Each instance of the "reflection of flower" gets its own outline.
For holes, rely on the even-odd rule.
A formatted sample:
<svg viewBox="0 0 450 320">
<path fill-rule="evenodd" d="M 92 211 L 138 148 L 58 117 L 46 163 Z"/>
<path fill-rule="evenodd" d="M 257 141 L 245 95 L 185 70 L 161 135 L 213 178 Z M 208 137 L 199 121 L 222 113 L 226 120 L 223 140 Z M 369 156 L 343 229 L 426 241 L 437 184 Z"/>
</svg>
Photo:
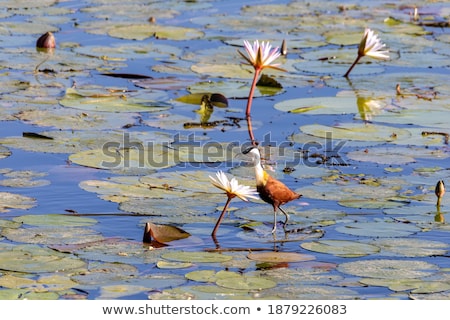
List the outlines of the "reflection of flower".
<svg viewBox="0 0 450 320">
<path fill-rule="evenodd" d="M 231 200 L 235 197 L 237 197 L 244 201 L 248 201 L 248 198 L 254 199 L 258 199 L 256 189 L 251 187 L 239 184 L 236 178 L 233 177 L 230 181 L 223 171 L 218 171 L 216 174 L 216 178 L 210 176 L 211 181 L 214 186 L 226 192 L 227 198 L 228 198 L 220 216 L 219 217 L 213 230 L 212 235 L 214 238 L 217 231 Z"/>
<path fill-rule="evenodd" d="M 383 106 L 382 103 L 378 100 L 373 99 L 369 97 L 370 98 L 364 97 L 360 97 L 358 96 L 356 101 L 357 103 L 359 113 L 361 118 L 365 121 L 371 121 L 373 116 L 379 113 L 382 108 L 383 110 Z"/>
<path fill-rule="evenodd" d="M 385 46 L 374 32 L 370 28 L 366 28 L 362 39 L 359 45 L 358 50 L 358 56 L 354 62 L 345 74 L 344 77 L 348 77 L 348 76 L 354 67 L 363 56 L 367 56 L 378 59 L 389 59 L 388 50 L 382 50 Z"/>
<path fill-rule="evenodd" d="M 252 46 L 248 41 L 244 40 L 244 45 L 248 56 L 247 56 L 238 50 L 239 54 L 255 69 L 255 73 L 249 94 L 246 111 L 246 116 L 250 118 L 250 113 L 254 91 L 257 81 L 262 70 L 266 68 L 270 68 L 282 71 L 286 71 L 283 69 L 278 67 L 279 64 L 272 64 L 281 54 L 281 53 L 278 47 L 273 48 L 269 42 L 262 42 L 261 45 L 257 39 Z"/>
</svg>

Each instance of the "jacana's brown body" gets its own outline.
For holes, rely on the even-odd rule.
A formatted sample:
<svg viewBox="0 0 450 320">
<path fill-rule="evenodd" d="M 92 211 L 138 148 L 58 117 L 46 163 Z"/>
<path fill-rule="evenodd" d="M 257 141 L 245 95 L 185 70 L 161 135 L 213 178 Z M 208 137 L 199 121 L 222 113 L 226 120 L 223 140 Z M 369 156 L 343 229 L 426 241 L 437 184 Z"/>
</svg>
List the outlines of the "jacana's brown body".
<svg viewBox="0 0 450 320">
<path fill-rule="evenodd" d="M 267 182 L 263 185 L 257 186 L 257 190 L 262 200 L 272 205 L 275 211 L 280 206 L 289 202 L 297 199 L 301 197 L 301 195 L 289 189 L 286 185 L 279 181 L 268 175 Z"/>
<path fill-rule="evenodd" d="M 289 216 L 280 206 L 301 197 L 301 195 L 295 192 L 288 188 L 285 184 L 269 175 L 263 168 L 261 164 L 260 154 L 258 148 L 254 148 L 247 152 L 253 155 L 255 168 L 256 182 L 256 187 L 261 199 L 266 202 L 272 205 L 274 210 L 274 226 L 272 232 L 276 231 L 276 216 L 278 208 L 286 217 L 285 226 L 289 218 Z"/>
</svg>

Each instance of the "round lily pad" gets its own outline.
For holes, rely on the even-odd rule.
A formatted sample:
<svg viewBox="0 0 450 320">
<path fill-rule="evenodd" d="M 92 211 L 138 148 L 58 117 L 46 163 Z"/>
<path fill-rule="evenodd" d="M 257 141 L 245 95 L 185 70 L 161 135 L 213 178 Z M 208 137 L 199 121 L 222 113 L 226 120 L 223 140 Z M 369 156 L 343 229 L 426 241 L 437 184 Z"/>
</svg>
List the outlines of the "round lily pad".
<svg viewBox="0 0 450 320">
<path fill-rule="evenodd" d="M 401 237 L 410 235 L 419 232 L 421 229 L 415 225 L 402 223 L 383 221 L 376 222 L 359 222 L 346 224 L 342 226 L 337 227 L 336 230 L 342 233 L 359 236 L 372 237 Z"/>
<path fill-rule="evenodd" d="M 405 129 L 391 127 L 382 125 L 353 123 L 342 123 L 337 126 L 327 126 L 318 124 L 306 125 L 300 127 L 301 131 L 307 134 L 322 138 L 326 138 L 350 140 L 369 141 L 382 141 L 386 142 L 404 139 L 410 137 L 410 132 Z"/>
<path fill-rule="evenodd" d="M 162 258 L 169 260 L 183 262 L 211 263 L 219 263 L 231 260 L 233 257 L 228 255 L 215 253 L 203 252 L 198 252 L 192 251 L 194 252 L 180 251 L 172 251 L 162 254 Z"/>
<path fill-rule="evenodd" d="M 66 270 L 70 270 L 84 268 L 87 264 L 82 260 L 65 254 L 61 254 L 49 249 L 40 249 L 39 247 L 31 246 L 17 246 L 14 250 L 8 251 L 0 251 L 0 268 L 4 270 L 27 273 L 60 272 Z"/>
<path fill-rule="evenodd" d="M 38 226 L 49 226 L 72 227 L 78 227 L 91 226 L 97 223 L 97 220 L 90 218 L 71 215 L 65 214 L 55 214 L 33 215 L 24 215 L 17 217 L 13 218 L 13 221 L 29 225 Z"/>
<path fill-rule="evenodd" d="M 372 278 L 393 279 L 407 279 L 420 278 L 432 275 L 438 271 L 439 267 L 433 264 L 424 261 L 416 260 L 402 260 L 380 259 L 375 260 L 363 260 L 352 262 L 343 263 L 338 266 L 338 271 L 356 276 Z"/>
<path fill-rule="evenodd" d="M 276 282 L 269 279 L 266 279 L 262 277 L 257 277 L 242 275 L 244 276 L 232 276 L 228 278 L 222 278 L 217 280 L 216 283 L 219 286 L 232 289 L 239 290 L 247 290 L 247 291 L 268 289 L 276 286 L 277 284 Z"/>
<path fill-rule="evenodd" d="M 380 239 L 376 239 L 370 242 L 370 244 L 379 247 L 383 255 L 388 256 L 420 257 L 433 256 L 438 256 L 445 255 L 447 252 L 450 245 L 444 242 L 427 240 L 410 238 L 397 238 L 393 239 L 387 238 Z"/>
<path fill-rule="evenodd" d="M 0 212 L 7 212 L 11 210 L 12 209 L 29 209 L 35 206 L 37 202 L 33 198 L 7 192 L 0 192 Z"/>
<path fill-rule="evenodd" d="M 317 240 L 319 241 L 308 242 L 302 243 L 300 246 L 305 249 L 312 251 L 330 254 L 341 257 L 359 257 L 368 255 L 376 253 L 380 251 L 380 248 L 375 245 L 367 244 L 359 242 L 354 241 L 342 240 Z"/>
<path fill-rule="evenodd" d="M 257 252 L 255 253 L 250 253 L 246 256 L 251 260 L 260 261 L 274 263 L 294 262 L 307 261 L 313 260 L 316 258 L 312 255 L 289 252 Z"/>
</svg>

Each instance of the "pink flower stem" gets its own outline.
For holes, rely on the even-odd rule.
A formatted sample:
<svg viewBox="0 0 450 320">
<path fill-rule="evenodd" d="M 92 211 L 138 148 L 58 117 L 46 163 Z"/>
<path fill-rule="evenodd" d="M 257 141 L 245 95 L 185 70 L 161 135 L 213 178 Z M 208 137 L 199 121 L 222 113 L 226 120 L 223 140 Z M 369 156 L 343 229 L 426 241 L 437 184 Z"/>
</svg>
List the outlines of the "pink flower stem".
<svg viewBox="0 0 450 320">
<path fill-rule="evenodd" d="M 252 126 L 251 119 L 251 117 L 249 116 L 246 117 L 247 121 L 248 131 L 251 142 L 253 146 L 257 146 L 257 143 L 254 137 Z"/>
<path fill-rule="evenodd" d="M 246 112 L 246 117 L 250 117 L 251 110 L 254 92 L 261 70 L 260 68 L 255 68 L 255 72 L 254 76 L 250 90 L 247 103 Z"/>
<path fill-rule="evenodd" d="M 359 54 L 353 63 L 345 74 L 345 75 L 343 76 L 347 78 L 354 67 L 359 61 L 360 60 L 362 56 L 360 55 Z"/>
<path fill-rule="evenodd" d="M 225 204 L 222 212 L 218 219 L 214 228 L 211 235 L 214 239 L 216 235 L 216 233 L 223 218 L 227 210 L 233 196 L 228 195 L 228 198 L 226 203 Z"/>
</svg>

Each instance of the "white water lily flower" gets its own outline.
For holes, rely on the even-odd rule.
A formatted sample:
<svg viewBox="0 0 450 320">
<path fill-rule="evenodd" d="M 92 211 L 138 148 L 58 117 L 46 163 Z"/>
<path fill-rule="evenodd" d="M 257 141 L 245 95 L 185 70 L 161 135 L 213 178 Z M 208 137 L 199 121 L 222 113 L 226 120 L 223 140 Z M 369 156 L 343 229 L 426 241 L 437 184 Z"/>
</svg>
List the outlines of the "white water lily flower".
<svg viewBox="0 0 450 320">
<path fill-rule="evenodd" d="M 378 59 L 389 59 L 388 50 L 382 50 L 385 46 L 374 32 L 372 29 L 366 28 L 358 49 L 358 55 L 363 56 L 367 56 Z"/>
<path fill-rule="evenodd" d="M 258 199 L 256 189 L 249 186 L 241 185 L 238 183 L 237 179 L 233 177 L 230 181 L 223 171 L 218 171 L 216 174 L 216 178 L 209 176 L 214 186 L 226 192 L 227 196 L 232 198 L 237 197 L 244 201 L 248 201 L 247 197 L 253 199 Z"/>
<path fill-rule="evenodd" d="M 281 53 L 278 47 L 273 48 L 269 42 L 264 42 L 264 41 L 260 44 L 258 40 L 254 41 L 252 46 L 248 41 L 244 40 L 244 44 L 248 57 L 242 53 L 238 49 L 238 51 L 245 60 L 256 69 L 261 70 L 265 68 L 271 68 L 279 70 L 284 71 L 284 69 L 278 68 L 279 64 L 272 64 L 272 62 L 278 58 L 281 54 Z"/>
<path fill-rule="evenodd" d="M 345 74 L 344 77 L 348 77 L 348 76 L 352 70 L 362 57 L 367 56 L 377 59 L 389 59 L 388 50 L 382 50 L 385 46 L 374 32 L 370 29 L 366 28 L 362 39 L 359 45 L 358 50 L 358 55 L 356 59 Z"/>
</svg>

